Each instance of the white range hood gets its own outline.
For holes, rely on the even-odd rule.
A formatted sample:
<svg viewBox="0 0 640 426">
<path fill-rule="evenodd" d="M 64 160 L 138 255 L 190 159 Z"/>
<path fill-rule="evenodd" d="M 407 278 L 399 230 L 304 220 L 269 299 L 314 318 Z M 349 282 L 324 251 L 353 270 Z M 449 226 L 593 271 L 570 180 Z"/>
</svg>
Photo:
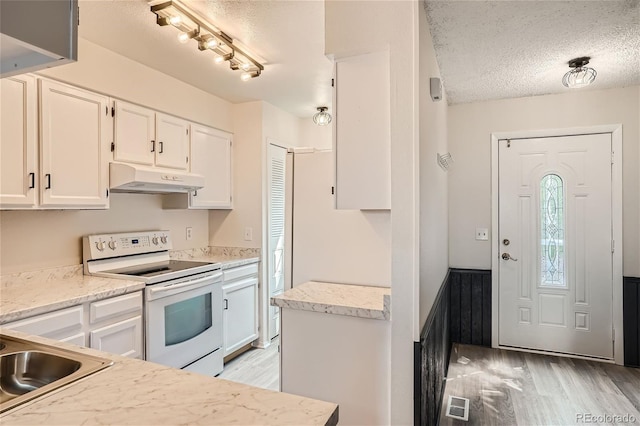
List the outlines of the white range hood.
<svg viewBox="0 0 640 426">
<path fill-rule="evenodd" d="M 76 61 L 77 55 L 78 0 L 0 0 L 0 77 L 7 77 L 13 75 L 31 72 Z"/>
<path fill-rule="evenodd" d="M 186 193 L 203 188 L 205 180 L 203 176 L 186 172 L 161 170 L 151 167 L 140 166 L 115 162 L 110 162 L 110 191 L 115 192 L 160 193 Z"/>
</svg>

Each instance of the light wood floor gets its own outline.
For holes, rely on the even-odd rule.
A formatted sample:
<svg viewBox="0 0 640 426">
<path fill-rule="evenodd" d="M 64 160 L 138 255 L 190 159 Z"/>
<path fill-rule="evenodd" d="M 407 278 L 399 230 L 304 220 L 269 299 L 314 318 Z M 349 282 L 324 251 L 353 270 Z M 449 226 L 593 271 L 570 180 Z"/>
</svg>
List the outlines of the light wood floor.
<svg viewBox="0 0 640 426">
<path fill-rule="evenodd" d="M 630 414 L 636 420 L 626 423 L 640 425 L 640 369 L 628 368 L 605 363 L 495 349 L 476 346 L 455 344 L 452 351 L 440 420 L 440 425 L 568 425 L 591 423 L 586 421 L 586 413 L 594 416 Z M 469 421 L 465 422 L 445 416 L 449 395 L 470 398 Z M 626 424 L 621 420 L 610 419 L 597 419 L 591 424 Z"/>
<path fill-rule="evenodd" d="M 272 340 L 271 344 L 268 348 L 264 349 L 253 348 L 227 363 L 224 368 L 223 372 L 217 377 L 232 381 L 272 390 L 279 391 L 279 336 Z"/>
</svg>

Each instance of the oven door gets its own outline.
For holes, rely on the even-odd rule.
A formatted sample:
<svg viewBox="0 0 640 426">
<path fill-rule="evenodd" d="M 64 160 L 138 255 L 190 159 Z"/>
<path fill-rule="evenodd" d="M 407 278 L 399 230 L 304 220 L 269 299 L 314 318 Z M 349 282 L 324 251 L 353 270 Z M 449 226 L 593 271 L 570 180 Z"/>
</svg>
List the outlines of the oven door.
<svg viewBox="0 0 640 426">
<path fill-rule="evenodd" d="M 146 346 L 147 360 L 177 368 L 181 368 L 221 348 L 222 344 L 222 274 L 217 272 L 200 278 L 194 278 L 149 286 L 145 289 L 147 302 L 146 317 Z"/>
</svg>

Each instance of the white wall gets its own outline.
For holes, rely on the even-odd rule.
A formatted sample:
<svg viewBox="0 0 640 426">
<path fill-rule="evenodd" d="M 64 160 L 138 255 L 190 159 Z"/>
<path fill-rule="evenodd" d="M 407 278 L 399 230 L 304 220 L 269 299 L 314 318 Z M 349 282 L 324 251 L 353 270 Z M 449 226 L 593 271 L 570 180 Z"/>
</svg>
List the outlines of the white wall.
<svg viewBox="0 0 640 426">
<path fill-rule="evenodd" d="M 160 195 L 110 194 L 111 206 L 108 211 L 0 211 L 0 273 L 9 273 L 81 263 L 81 237 L 87 234 L 109 232 L 161 229 L 168 229 L 172 231 L 175 250 L 208 246 L 208 211 L 162 210 Z M 40 72 L 46 76 L 171 113 L 229 131 L 233 129 L 231 118 L 231 104 L 223 100 L 85 40 L 79 38 L 79 62 L 57 67 Z M 190 242 L 185 240 L 185 226 L 193 226 L 194 237 Z"/>
<path fill-rule="evenodd" d="M 384 211 L 335 210 L 335 195 L 332 195 L 334 154 L 330 151 L 311 153 L 295 154 L 294 162 L 293 225 L 293 275 L 292 284 L 295 286 L 311 280 L 352 284 L 382 286 L 391 286 L 391 253 L 390 212 Z"/>
<path fill-rule="evenodd" d="M 6 274 L 82 263 L 82 236 L 89 234 L 146 230 L 167 229 L 171 232 L 173 239 L 173 248 L 178 250 L 208 246 L 208 220 L 206 211 L 162 210 L 162 200 L 160 195 L 133 194 L 119 194 L 111 193 L 110 198 L 110 210 L 60 211 L 0 211 L 0 243 L 1 247 L 0 272 Z M 193 240 L 186 241 L 185 226 L 193 226 Z"/>
<path fill-rule="evenodd" d="M 391 202 L 392 206 L 391 223 L 391 274 L 392 290 L 391 305 L 392 325 L 390 406 L 390 424 L 411 424 L 413 420 L 413 342 L 419 337 L 419 270 L 418 139 L 418 76 L 417 72 L 418 42 L 418 14 L 423 2 L 413 1 L 356 1 L 326 0 L 325 5 L 325 52 L 338 58 L 386 49 L 390 52 L 391 121 Z"/>
<path fill-rule="evenodd" d="M 266 207 L 266 147 L 270 140 L 286 147 L 300 146 L 299 125 L 300 119 L 264 101 L 257 101 L 232 105 L 232 112 L 234 135 L 233 151 L 234 161 L 233 210 L 211 210 L 209 214 L 210 238 L 212 246 L 244 247 L 261 248 L 263 231 L 263 211 Z M 253 241 L 244 240 L 244 227 L 252 227 Z"/>
<path fill-rule="evenodd" d="M 309 147 L 319 150 L 332 150 L 332 137 L 333 123 L 325 126 L 319 126 L 314 123 L 312 118 L 307 118 L 303 119 L 300 119 L 300 146 Z"/>
<path fill-rule="evenodd" d="M 490 133 L 521 130 L 551 129 L 623 123 L 623 198 L 624 276 L 640 276 L 640 114 L 640 86 L 624 88 L 583 92 L 576 90 L 562 94 L 455 105 L 449 107 L 449 145 L 455 162 L 449 175 L 450 243 L 450 262 L 452 267 L 491 269 L 491 242 L 474 241 L 475 227 L 491 228 L 491 182 Z"/>
<path fill-rule="evenodd" d="M 420 288 L 419 325 L 423 326 L 431 309 L 436 296 L 447 274 L 449 266 L 448 246 L 448 173 L 439 167 L 436 160 L 438 153 L 443 154 L 448 153 L 447 128 L 447 100 L 443 88 L 443 98 L 437 102 L 432 101 L 430 94 L 430 77 L 441 77 L 425 12 L 421 6 L 419 20 L 419 54 L 420 102 L 419 106 L 420 132 Z"/>
<path fill-rule="evenodd" d="M 233 129 L 230 103 L 218 97 L 116 53 L 82 38 L 78 38 L 78 62 L 45 70 L 38 73 L 65 82 L 153 108 L 160 111 L 176 115 L 197 122 L 231 132 Z"/>
<path fill-rule="evenodd" d="M 262 101 L 232 105 L 232 115 L 234 124 L 233 157 L 233 210 L 210 210 L 209 215 L 209 231 L 211 245 L 216 246 L 261 248 L 262 218 L 262 173 L 263 167 L 262 140 Z M 244 240 L 244 227 L 251 227 L 253 231 L 253 241 Z"/>
</svg>

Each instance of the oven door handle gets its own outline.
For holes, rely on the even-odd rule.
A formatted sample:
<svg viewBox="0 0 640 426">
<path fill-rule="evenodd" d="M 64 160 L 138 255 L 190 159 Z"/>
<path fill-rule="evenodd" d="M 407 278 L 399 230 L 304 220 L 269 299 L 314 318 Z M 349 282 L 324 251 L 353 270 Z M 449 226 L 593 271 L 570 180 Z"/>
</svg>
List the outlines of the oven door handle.
<svg viewBox="0 0 640 426">
<path fill-rule="evenodd" d="M 215 274 L 209 275 L 208 276 L 193 280 L 177 284 L 171 285 L 162 286 L 157 288 L 153 287 L 149 289 L 150 294 L 153 295 L 165 292 L 168 292 L 184 288 L 195 289 L 209 285 L 210 285 L 216 282 L 220 282 L 222 277 L 222 273 Z"/>
</svg>

